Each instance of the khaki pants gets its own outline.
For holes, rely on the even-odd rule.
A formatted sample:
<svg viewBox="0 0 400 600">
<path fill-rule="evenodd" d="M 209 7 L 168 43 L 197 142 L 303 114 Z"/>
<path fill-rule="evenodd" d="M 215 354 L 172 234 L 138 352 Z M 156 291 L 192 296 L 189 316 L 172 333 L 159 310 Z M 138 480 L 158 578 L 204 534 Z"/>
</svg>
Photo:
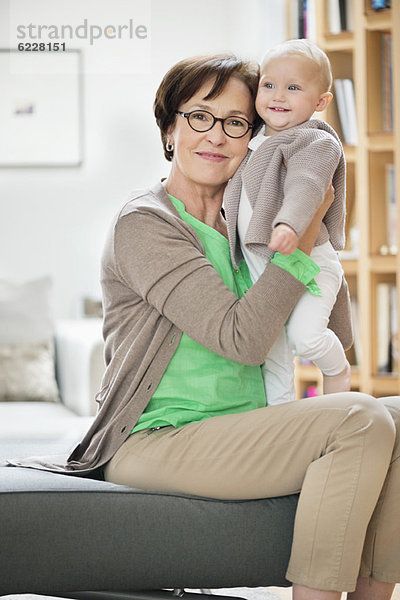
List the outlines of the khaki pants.
<svg viewBox="0 0 400 600">
<path fill-rule="evenodd" d="M 292 551 L 286 578 L 295 583 L 326 590 L 354 591 L 358 574 L 389 582 L 400 582 L 400 447 L 398 431 L 400 416 L 400 398 L 375 399 L 367 395 L 350 392 L 300 400 L 286 404 L 263 408 L 248 412 L 214 417 L 176 429 L 169 426 L 155 431 L 147 430 L 136 433 L 126 441 L 105 468 L 106 480 L 147 490 L 172 491 L 224 499 L 250 499 L 280 496 L 300 492 L 295 524 Z"/>
</svg>

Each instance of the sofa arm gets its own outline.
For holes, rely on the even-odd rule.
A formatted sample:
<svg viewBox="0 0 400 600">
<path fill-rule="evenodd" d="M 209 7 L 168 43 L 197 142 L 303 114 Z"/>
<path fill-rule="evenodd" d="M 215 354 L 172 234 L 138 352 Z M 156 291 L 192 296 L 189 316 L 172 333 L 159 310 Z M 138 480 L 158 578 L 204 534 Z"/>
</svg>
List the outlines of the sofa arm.
<svg viewBox="0 0 400 600">
<path fill-rule="evenodd" d="M 97 411 L 97 404 L 95 400 L 95 395 L 100 388 L 101 380 L 105 369 L 103 353 L 104 347 L 102 335 L 102 319 L 92 318 L 83 318 L 58 321 L 56 325 L 55 339 L 56 347 L 56 368 L 57 378 L 61 399 L 66 406 L 77 414 L 83 416 L 95 415 Z"/>
</svg>

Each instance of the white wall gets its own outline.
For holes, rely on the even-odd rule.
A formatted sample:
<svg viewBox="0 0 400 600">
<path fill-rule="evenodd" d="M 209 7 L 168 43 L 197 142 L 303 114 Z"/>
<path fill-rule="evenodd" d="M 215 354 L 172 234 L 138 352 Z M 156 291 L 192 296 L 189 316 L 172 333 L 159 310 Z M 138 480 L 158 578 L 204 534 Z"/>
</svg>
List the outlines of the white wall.
<svg viewBox="0 0 400 600">
<path fill-rule="evenodd" d="M 149 186 L 168 173 L 168 163 L 164 160 L 152 111 L 154 93 L 163 74 L 177 61 L 187 56 L 220 51 L 232 51 L 243 56 L 260 59 L 265 49 L 285 38 L 284 0 L 202 0 L 201 4 L 196 0 L 151 0 L 151 71 L 143 75 L 84 75 L 84 164 L 78 168 L 62 168 L 0 169 L 0 277 L 20 281 L 46 274 L 53 276 L 55 316 L 60 317 L 79 316 L 83 296 L 100 298 L 99 265 L 103 242 L 111 220 L 131 189 Z M 0 0 L 0 48 L 8 46 L 8 1 Z M 85 16 L 85 0 L 75 3 L 78 17 Z M 204 19 L 209 12 L 211 19 Z"/>
</svg>

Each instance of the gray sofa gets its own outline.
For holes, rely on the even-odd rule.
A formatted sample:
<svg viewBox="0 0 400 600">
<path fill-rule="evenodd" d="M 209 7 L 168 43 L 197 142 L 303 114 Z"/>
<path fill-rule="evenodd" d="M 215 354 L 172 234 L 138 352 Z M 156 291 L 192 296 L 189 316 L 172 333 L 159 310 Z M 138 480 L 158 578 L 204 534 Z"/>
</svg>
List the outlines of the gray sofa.
<svg viewBox="0 0 400 600">
<path fill-rule="evenodd" d="M 152 493 L 112 484 L 104 481 L 5 466 L 2 459 L 0 469 L 0 594 L 30 593 L 56 595 L 66 594 L 68 598 L 83 597 L 74 593 L 82 591 L 103 591 L 107 599 L 112 597 L 111 592 L 129 592 L 167 588 L 220 588 L 287 585 L 285 570 L 289 556 L 297 496 L 247 501 L 223 501 L 178 494 Z M 2 457 L 54 451 L 61 451 L 61 445 L 56 443 L 16 444 L 1 442 Z"/>
<path fill-rule="evenodd" d="M 72 384 L 77 370 L 95 381 L 99 373 L 97 335 L 88 342 L 88 332 L 83 337 L 87 347 L 85 368 L 83 359 L 71 361 L 78 347 L 81 333 L 68 334 L 68 327 L 58 331 L 57 353 L 63 374 L 59 372 L 59 381 L 63 381 L 66 404 L 42 403 L 35 407 L 34 403 L 0 403 L 0 595 L 29 593 L 85 599 L 104 598 L 154 598 L 166 593 L 153 590 L 193 588 L 216 588 L 287 586 L 285 572 L 289 557 L 297 496 L 247 501 L 224 501 L 179 494 L 147 492 L 98 480 L 6 466 L 5 459 L 9 457 L 58 453 L 71 449 L 90 421 L 93 408 L 90 400 L 79 416 L 72 407 L 82 388 Z"/>
</svg>

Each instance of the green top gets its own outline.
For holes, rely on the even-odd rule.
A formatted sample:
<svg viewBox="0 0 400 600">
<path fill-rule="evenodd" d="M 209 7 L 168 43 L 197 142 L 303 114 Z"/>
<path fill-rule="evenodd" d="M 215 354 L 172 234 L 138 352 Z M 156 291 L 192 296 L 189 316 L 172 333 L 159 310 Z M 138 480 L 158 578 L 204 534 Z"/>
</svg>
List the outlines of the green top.
<svg viewBox="0 0 400 600">
<path fill-rule="evenodd" d="M 157 388 L 144 412 L 139 419 L 132 432 L 159 426 L 171 425 L 178 427 L 218 415 L 249 411 L 266 405 L 264 383 L 260 366 L 251 366 L 238 363 L 222 357 L 200 345 L 183 333 L 179 344 Z M 231 262 L 229 242 L 222 234 L 186 212 L 184 204 L 170 195 L 171 200 L 183 220 L 192 226 L 203 245 L 207 259 L 214 267 L 228 288 L 240 298 L 252 285 L 248 269 L 244 259 L 240 264 L 238 270 L 234 270 Z"/>
<path fill-rule="evenodd" d="M 243 412 L 266 406 L 264 382 L 260 366 L 249 366 L 226 359 L 202 346 L 183 333 L 179 344 L 163 375 L 161 380 L 149 403 L 133 429 L 132 433 L 149 428 L 170 425 L 177 427 L 218 415 Z M 241 298 L 252 284 L 247 265 L 243 259 L 236 270 L 232 266 L 229 241 L 217 231 L 186 212 L 184 204 L 179 200 L 170 196 L 172 202 L 183 220 L 192 226 L 203 245 L 207 259 L 214 267 L 227 287 Z M 292 255 L 286 256 L 276 253 L 271 261 L 289 272 L 305 285 L 310 286 L 319 269 L 311 259 L 298 249 Z"/>
</svg>

